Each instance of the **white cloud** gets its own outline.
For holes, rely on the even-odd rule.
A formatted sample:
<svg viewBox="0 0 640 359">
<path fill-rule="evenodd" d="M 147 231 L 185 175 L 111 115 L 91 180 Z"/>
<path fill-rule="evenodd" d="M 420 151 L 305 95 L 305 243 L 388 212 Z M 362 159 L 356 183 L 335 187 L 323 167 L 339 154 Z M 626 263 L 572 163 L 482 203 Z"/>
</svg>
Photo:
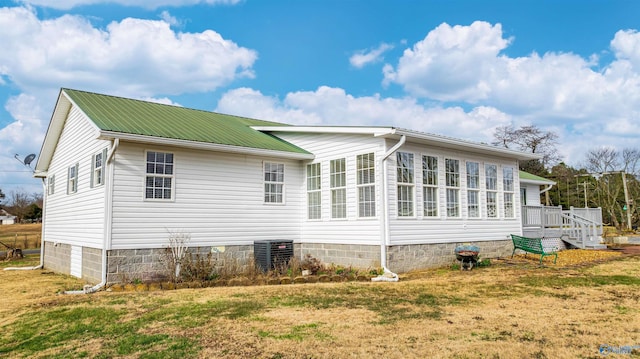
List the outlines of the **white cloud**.
<svg viewBox="0 0 640 359">
<path fill-rule="evenodd" d="M 243 116 L 292 124 L 311 125 L 393 126 L 426 132 L 448 135 L 453 137 L 485 142 L 491 138 L 493 131 L 497 126 L 509 124 L 511 120 L 509 116 L 494 108 L 486 107 L 478 107 L 467 113 L 461 107 L 440 108 L 442 107 L 426 108 L 410 98 L 384 98 L 378 95 L 361 97 L 355 97 L 346 93 L 343 89 L 321 86 L 315 91 L 304 91 L 288 93 L 283 100 L 265 95 L 256 90 L 245 88 L 236 89 L 226 92 L 219 102 L 216 111 Z"/>
<path fill-rule="evenodd" d="M 254 77 L 251 67 L 257 58 L 256 51 L 241 47 L 211 30 L 195 33 L 174 32 L 167 22 L 128 18 L 121 21 L 110 23 L 105 30 L 96 29 L 83 17 L 67 15 L 50 20 L 39 20 L 34 13 L 25 8 L 1 8 L 0 13 L 0 41 L 3 45 L 3 50 L 0 54 L 0 75 L 4 75 L 21 88 L 34 92 L 44 88 L 74 87 L 93 90 L 99 84 L 101 91 L 127 96 L 151 96 L 159 93 L 172 94 L 213 90 L 240 77 Z"/>
<path fill-rule="evenodd" d="M 469 26 L 451 26 L 444 23 L 433 30 L 422 40 L 405 50 L 396 67 L 386 66 L 384 70 L 385 82 L 393 82 L 401 84 L 406 91 L 416 96 L 430 98 L 445 101 L 466 101 L 475 102 L 488 96 L 490 89 L 487 85 L 485 79 L 491 77 L 501 61 L 499 53 L 509 45 L 510 40 L 502 38 L 501 24 L 491 25 L 489 23 L 477 21 Z"/>
<path fill-rule="evenodd" d="M 389 50 L 393 49 L 393 45 L 383 43 L 375 49 L 364 50 L 360 50 L 350 57 L 349 61 L 352 66 L 359 69 L 371 63 L 382 61 L 382 55 Z"/>
<path fill-rule="evenodd" d="M 200 4 L 217 5 L 234 5 L 240 3 L 242 0 L 54 0 L 22 0 L 21 3 L 32 5 L 63 10 L 67 10 L 79 6 L 101 4 L 117 4 L 125 6 L 153 9 L 166 6 L 173 7 L 187 6 Z"/>
<path fill-rule="evenodd" d="M 38 153 L 42 142 L 46 128 L 41 119 L 50 115 L 43 111 L 36 98 L 29 95 L 22 94 L 9 99 L 5 108 L 16 121 L 1 129 L 0 130 L 0 143 L 2 143 L 0 154 L 0 187 L 6 195 L 12 190 L 20 188 L 28 193 L 38 192 L 42 189 L 39 181 L 32 178 L 31 173 L 14 158 L 15 153 L 22 159 L 30 153 Z"/>
<path fill-rule="evenodd" d="M 640 129 L 638 125 L 640 97 L 640 34 L 635 30 L 618 31 L 611 42 L 611 49 L 616 58 L 609 63 L 599 65 L 600 58 L 596 54 L 585 57 L 566 52 L 549 52 L 541 55 L 534 53 L 520 57 L 510 57 L 502 53 L 514 39 L 504 37 L 500 24 L 492 25 L 485 22 L 475 22 L 469 26 L 453 26 L 442 24 L 427 34 L 425 38 L 406 50 L 396 64 L 386 64 L 383 69 L 384 84 L 398 84 L 414 97 L 437 101 L 444 105 L 448 103 L 464 103 L 498 109 L 509 116 L 515 124 L 533 124 L 544 129 L 555 129 L 563 141 L 561 150 L 570 164 L 580 160 L 586 147 L 603 144 L 636 147 Z"/>
</svg>

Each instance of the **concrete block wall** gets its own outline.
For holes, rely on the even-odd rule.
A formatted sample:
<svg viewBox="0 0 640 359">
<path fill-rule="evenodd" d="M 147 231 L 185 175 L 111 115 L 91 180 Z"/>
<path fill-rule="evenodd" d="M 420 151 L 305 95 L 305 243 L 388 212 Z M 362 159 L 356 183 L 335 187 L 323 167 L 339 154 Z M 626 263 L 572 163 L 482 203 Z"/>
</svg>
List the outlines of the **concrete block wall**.
<svg viewBox="0 0 640 359">
<path fill-rule="evenodd" d="M 100 249 L 85 247 L 83 247 L 82 258 L 82 278 L 86 280 L 91 283 L 98 283 L 102 281 L 102 250 Z"/>
<path fill-rule="evenodd" d="M 294 245 L 294 250 L 296 257 L 303 259 L 308 254 L 326 264 L 333 264 L 345 266 L 351 266 L 364 269 L 371 268 L 377 268 L 381 265 L 380 256 L 380 246 L 372 245 L 338 244 L 306 243 Z"/>
<path fill-rule="evenodd" d="M 60 273 L 70 275 L 70 262 L 71 246 L 67 244 L 55 243 L 48 241 L 44 241 L 44 268 L 50 270 Z"/>
<path fill-rule="evenodd" d="M 399 273 L 451 264 L 456 263 L 455 248 L 464 243 L 442 243 L 440 244 L 419 244 L 409 245 L 389 246 L 387 252 L 387 261 L 389 269 L 395 272 Z M 512 240 L 500 240 L 494 241 L 470 242 L 480 248 L 479 259 L 510 256 L 513 250 Z M 470 244 L 467 241 L 463 244 Z"/>
<path fill-rule="evenodd" d="M 153 282 L 164 281 L 170 279 L 169 269 L 172 267 L 169 265 L 170 257 L 168 248 L 155 248 L 151 249 L 130 249 L 112 250 L 108 252 L 107 269 L 107 284 L 133 282 L 131 281 Z M 194 254 L 198 253 L 204 256 L 211 253 L 219 266 L 229 265 L 226 261 L 232 260 L 234 265 L 246 266 L 247 265 L 253 265 L 253 245 L 242 245 L 240 246 L 212 247 L 197 247 L 189 248 L 188 252 Z"/>
</svg>

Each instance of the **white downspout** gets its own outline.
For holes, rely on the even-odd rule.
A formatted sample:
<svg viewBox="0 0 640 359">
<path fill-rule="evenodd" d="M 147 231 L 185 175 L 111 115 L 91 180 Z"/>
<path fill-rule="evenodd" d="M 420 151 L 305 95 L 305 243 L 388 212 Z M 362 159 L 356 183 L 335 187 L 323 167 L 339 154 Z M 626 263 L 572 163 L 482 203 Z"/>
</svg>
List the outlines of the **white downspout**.
<svg viewBox="0 0 640 359">
<path fill-rule="evenodd" d="M 106 285 L 107 281 L 107 249 L 110 243 L 111 234 L 112 204 L 113 179 L 115 166 L 112 162 L 116 151 L 119 145 L 119 140 L 117 137 L 113 143 L 111 150 L 107 153 L 107 158 L 105 162 L 107 166 L 108 172 L 105 172 L 105 182 L 105 210 L 104 233 L 102 253 L 102 281 L 94 286 L 87 285 L 83 287 L 83 290 L 69 291 L 62 292 L 65 294 L 87 294 L 96 292 Z"/>
<path fill-rule="evenodd" d="M 383 196 L 382 200 L 383 214 L 383 234 L 381 237 L 381 243 L 380 247 L 381 253 L 381 265 L 384 271 L 384 274 L 374 278 L 372 278 L 372 281 L 391 281 L 393 282 L 398 281 L 398 275 L 387 268 L 387 246 L 390 245 L 390 230 L 389 226 L 390 218 L 390 214 L 388 204 L 388 176 L 387 159 L 401 147 L 406 141 L 406 136 L 403 134 L 398 143 L 386 152 L 385 153 L 381 161 L 381 165 L 383 170 Z"/>
<path fill-rule="evenodd" d="M 38 266 L 26 267 L 8 267 L 4 269 L 8 271 L 13 270 L 34 270 L 43 268 L 44 260 L 44 240 L 46 216 L 46 200 L 48 192 L 46 184 L 46 179 L 42 177 L 43 187 L 43 202 L 42 215 L 41 238 L 41 245 L 40 258 L 40 262 Z"/>
<path fill-rule="evenodd" d="M 540 194 L 542 194 L 550 190 L 554 185 L 553 184 L 549 184 L 551 185 L 547 185 L 549 186 L 540 191 Z"/>
</svg>

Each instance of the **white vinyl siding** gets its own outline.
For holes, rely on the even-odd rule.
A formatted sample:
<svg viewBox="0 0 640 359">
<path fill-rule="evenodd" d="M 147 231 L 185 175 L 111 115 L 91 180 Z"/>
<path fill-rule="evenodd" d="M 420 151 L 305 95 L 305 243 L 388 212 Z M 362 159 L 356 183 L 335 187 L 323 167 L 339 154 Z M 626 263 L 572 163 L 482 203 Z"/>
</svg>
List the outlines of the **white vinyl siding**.
<svg viewBox="0 0 640 359">
<path fill-rule="evenodd" d="M 105 230 L 105 196 L 104 185 L 96 190 L 90 190 L 91 172 L 90 172 L 92 156 L 110 146 L 110 141 L 97 140 L 95 134 L 95 128 L 76 107 L 72 107 L 68 114 L 48 170 L 46 208 L 43 219 L 47 225 L 43 227 L 43 236 L 45 241 L 95 248 L 101 248 L 104 242 Z M 76 191 L 73 195 L 64 195 L 68 188 L 67 178 L 69 165 L 78 163 Z M 107 170 L 104 176 L 108 176 Z"/>
<path fill-rule="evenodd" d="M 467 181 L 467 212 L 469 218 L 480 218 L 480 178 L 479 163 L 467 161 L 466 163 Z"/>
<path fill-rule="evenodd" d="M 191 235 L 191 246 L 252 245 L 255 240 L 300 240 L 300 227 L 306 215 L 305 165 L 299 161 L 217 152 L 170 148 L 175 158 L 176 195 L 174 201 L 143 201 L 145 187 L 139 178 L 145 174 L 145 161 L 144 152 L 147 146 L 121 142 L 116 153 L 113 192 L 113 224 L 112 249 L 157 248 L 166 247 L 169 231 L 181 231 Z M 263 166 L 265 162 L 283 164 L 285 171 L 283 192 L 286 202 L 278 205 L 264 205 L 264 173 Z"/>
<path fill-rule="evenodd" d="M 300 228 L 302 243 L 356 244 L 371 245 L 379 245 L 382 219 L 382 169 L 378 168 L 382 156 L 388 147 L 385 147 L 385 139 L 368 135 L 348 134 L 342 134 L 274 133 L 279 137 L 316 155 L 314 161 L 321 163 L 322 177 L 322 220 L 305 220 Z M 338 220 L 331 219 L 330 161 L 339 158 L 345 158 L 346 172 L 346 218 Z M 374 217 L 360 217 L 360 201 L 357 168 L 357 156 L 372 153 L 376 161 L 374 170 L 371 189 L 375 197 L 371 198 L 371 209 L 376 212 Z M 395 181 L 393 181 L 393 190 L 388 192 L 394 195 L 392 207 L 395 215 Z M 387 163 L 395 165 L 392 157 Z M 304 207 L 302 213 L 304 215 Z"/>
<path fill-rule="evenodd" d="M 438 215 L 438 158 L 434 156 L 422 156 L 423 184 L 423 215 L 426 217 L 437 217 Z"/>
<path fill-rule="evenodd" d="M 338 219 L 346 218 L 346 208 L 347 204 L 346 191 L 346 162 L 344 158 L 332 160 L 330 162 L 330 177 L 331 199 L 331 218 Z"/>
<path fill-rule="evenodd" d="M 460 177 L 459 160 L 455 159 L 447 159 L 445 161 L 445 174 L 446 196 L 446 205 L 447 209 L 446 211 L 447 217 L 460 217 Z"/>
<path fill-rule="evenodd" d="M 414 216 L 414 156 L 412 153 L 402 152 L 397 152 L 396 159 L 397 157 L 397 190 L 398 216 L 403 217 L 410 217 Z"/>
<path fill-rule="evenodd" d="M 375 192 L 375 157 L 374 153 L 370 153 L 366 154 L 358 155 L 356 160 L 357 166 L 357 180 L 358 202 L 358 217 L 375 217 L 376 213 Z"/>
<path fill-rule="evenodd" d="M 307 219 L 321 219 L 322 212 L 321 195 L 321 164 L 319 163 L 308 164 L 306 168 L 307 172 Z"/>
</svg>

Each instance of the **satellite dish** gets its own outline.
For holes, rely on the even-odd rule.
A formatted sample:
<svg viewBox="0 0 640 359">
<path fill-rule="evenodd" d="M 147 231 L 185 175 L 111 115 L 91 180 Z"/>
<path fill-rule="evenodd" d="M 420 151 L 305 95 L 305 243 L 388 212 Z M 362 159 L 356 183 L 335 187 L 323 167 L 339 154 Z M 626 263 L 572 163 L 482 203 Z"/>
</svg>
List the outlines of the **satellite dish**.
<svg viewBox="0 0 640 359">
<path fill-rule="evenodd" d="M 30 165 L 35 158 L 37 156 L 34 154 L 28 154 L 24 160 L 24 163 L 25 165 L 30 167 Z"/>
</svg>

